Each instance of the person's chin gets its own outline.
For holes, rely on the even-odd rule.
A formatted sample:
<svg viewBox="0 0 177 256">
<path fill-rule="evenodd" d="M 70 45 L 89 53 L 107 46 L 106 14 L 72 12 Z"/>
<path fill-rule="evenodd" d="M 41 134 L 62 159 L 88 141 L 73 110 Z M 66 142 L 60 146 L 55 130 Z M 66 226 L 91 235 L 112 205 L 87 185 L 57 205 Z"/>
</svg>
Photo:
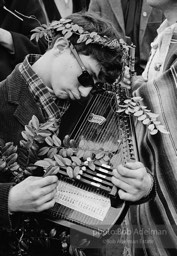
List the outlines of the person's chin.
<svg viewBox="0 0 177 256">
<path fill-rule="evenodd" d="M 80 100 L 81 96 L 80 98 L 80 95 L 75 94 L 71 92 L 67 93 L 69 94 L 69 98 L 74 101 Z"/>
</svg>

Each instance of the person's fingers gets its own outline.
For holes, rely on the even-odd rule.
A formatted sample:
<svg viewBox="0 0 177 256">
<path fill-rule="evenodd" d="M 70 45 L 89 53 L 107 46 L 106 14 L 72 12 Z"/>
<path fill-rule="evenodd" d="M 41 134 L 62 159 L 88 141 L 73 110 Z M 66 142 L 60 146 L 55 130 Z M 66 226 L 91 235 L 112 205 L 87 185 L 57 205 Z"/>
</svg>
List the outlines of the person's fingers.
<svg viewBox="0 0 177 256">
<path fill-rule="evenodd" d="M 51 208 L 55 205 L 55 201 L 56 201 L 54 197 L 52 200 L 48 201 L 45 203 L 41 205 L 39 205 L 41 206 L 37 208 L 36 212 L 41 212 L 45 210 L 47 210 Z"/>
<path fill-rule="evenodd" d="M 134 191 L 134 189 L 139 189 L 139 187 L 141 187 L 141 185 L 142 181 L 138 179 L 133 178 L 129 178 L 121 176 L 116 176 L 118 177 L 113 176 L 112 179 L 112 181 L 116 186 L 121 187 L 121 188 L 127 190 L 125 191 L 129 191 L 133 192 L 129 189 L 131 188 L 135 188 L 132 190 Z M 121 182 L 123 182 L 123 184 L 127 184 L 128 186 L 126 187 L 125 185 L 123 186 L 120 185 Z"/>
<path fill-rule="evenodd" d="M 121 199 L 126 201 L 130 201 L 133 202 L 137 200 L 135 196 L 129 193 L 128 193 L 121 189 L 118 190 L 118 194 L 120 198 Z"/>
<path fill-rule="evenodd" d="M 49 207 L 52 207 L 54 205 L 55 201 L 56 190 L 53 191 L 39 198 L 37 198 L 39 199 L 35 201 L 34 205 L 33 209 L 34 207 L 35 212 L 39 212 L 45 209 L 49 209 L 47 208 L 49 205 L 53 205 Z"/>
<path fill-rule="evenodd" d="M 119 188 L 125 191 L 130 191 L 131 192 L 132 191 L 132 187 L 126 182 L 123 181 L 123 180 L 113 177 L 112 178 L 112 183 Z"/>
<path fill-rule="evenodd" d="M 27 177 L 28 181 L 32 182 L 33 185 L 37 185 L 39 187 L 44 187 L 54 183 L 57 183 L 58 181 L 58 179 L 56 175 L 49 175 L 51 176 L 41 177 L 34 177 L 30 176 L 28 179 Z"/>
<path fill-rule="evenodd" d="M 49 185 L 41 188 L 40 190 L 40 194 L 39 197 L 42 196 L 44 196 L 54 191 L 56 191 L 57 185 L 57 183 L 56 183 Z"/>
<path fill-rule="evenodd" d="M 143 163 L 136 161 L 138 162 L 128 162 L 125 164 L 123 165 L 126 167 L 133 170 L 138 169 L 144 167 Z"/>
<path fill-rule="evenodd" d="M 119 179 L 124 177 L 126 178 L 137 179 L 141 179 L 139 180 L 143 179 L 145 172 L 146 174 L 146 168 L 143 166 L 144 165 L 138 162 L 135 163 L 131 162 L 133 163 L 128 163 L 125 165 L 119 165 L 116 170 L 115 168 L 113 171 L 113 175 L 118 178 L 119 178 Z"/>
</svg>

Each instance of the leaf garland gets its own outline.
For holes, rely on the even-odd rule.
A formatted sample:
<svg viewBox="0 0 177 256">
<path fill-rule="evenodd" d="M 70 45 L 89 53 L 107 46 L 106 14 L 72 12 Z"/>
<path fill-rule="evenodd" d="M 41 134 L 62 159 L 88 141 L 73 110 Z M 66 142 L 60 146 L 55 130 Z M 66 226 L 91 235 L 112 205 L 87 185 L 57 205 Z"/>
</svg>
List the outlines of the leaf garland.
<svg viewBox="0 0 177 256">
<path fill-rule="evenodd" d="M 107 47 L 111 49 L 122 49 L 127 48 L 127 47 L 123 39 L 118 40 L 116 39 L 111 40 L 106 36 L 100 36 L 97 32 L 93 31 L 93 32 L 84 31 L 83 27 L 73 23 L 72 20 L 63 18 L 58 21 L 53 21 L 47 25 L 46 24 L 42 24 L 42 25 L 35 28 L 35 29 L 31 30 L 32 34 L 30 40 L 35 40 L 38 42 L 40 38 L 44 37 L 49 44 L 50 44 L 54 37 L 60 32 L 63 36 L 63 37 L 67 39 L 72 38 L 70 37 L 74 34 L 78 35 L 77 44 L 84 43 L 87 45 L 91 43 L 96 44 L 102 45 L 103 47 Z"/>
<path fill-rule="evenodd" d="M 20 142 L 20 147 L 14 146 L 12 142 L 7 142 L 0 146 L 0 174 L 5 172 L 9 172 L 12 176 L 12 180 L 17 183 L 21 181 L 30 175 L 34 175 L 37 171 L 37 168 L 41 166 L 44 172 L 50 172 L 53 174 L 57 174 L 61 168 L 63 172 L 71 178 L 78 178 L 83 166 L 88 166 L 93 172 L 95 169 L 95 162 L 102 164 L 106 164 L 110 165 L 113 152 L 112 153 L 103 151 L 83 149 L 82 145 L 84 141 L 80 141 L 79 145 L 72 139 L 67 134 L 64 138 L 62 142 L 57 135 L 57 125 L 55 120 L 49 120 L 48 122 L 40 124 L 38 118 L 35 116 L 33 116 L 28 125 L 25 126 L 25 130 L 21 132 L 23 138 Z M 119 149 L 116 147 L 115 151 Z"/>
<path fill-rule="evenodd" d="M 160 121 L 157 120 L 158 114 L 153 113 L 149 110 L 148 110 L 146 106 L 141 105 L 141 101 L 144 100 L 140 97 L 131 97 L 133 98 L 126 99 L 124 100 L 124 104 L 119 104 L 119 109 L 116 111 L 119 113 L 124 112 L 128 115 L 132 115 L 137 118 L 138 121 L 142 122 L 143 125 L 146 125 L 151 135 L 154 135 L 158 133 L 158 131 L 164 134 L 169 134 L 164 125 L 162 125 Z"/>
</svg>

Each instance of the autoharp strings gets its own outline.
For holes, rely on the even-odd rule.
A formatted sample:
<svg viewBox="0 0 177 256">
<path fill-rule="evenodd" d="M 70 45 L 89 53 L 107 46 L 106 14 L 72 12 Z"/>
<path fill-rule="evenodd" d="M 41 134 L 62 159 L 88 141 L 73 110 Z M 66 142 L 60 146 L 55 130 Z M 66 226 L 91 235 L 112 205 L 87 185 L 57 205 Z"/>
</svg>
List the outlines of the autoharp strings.
<svg viewBox="0 0 177 256">
<path fill-rule="evenodd" d="M 106 92 L 104 93 L 95 95 L 87 112 L 88 113 L 84 113 L 84 117 L 76 133 L 75 134 L 75 138 L 76 142 L 81 136 L 85 138 L 87 142 L 88 141 L 94 141 L 94 142 L 103 146 L 103 144 L 105 141 L 107 145 L 106 148 L 109 149 L 109 140 L 112 145 L 112 141 L 114 141 L 114 137 L 118 133 L 118 117 L 116 112 L 117 108 L 117 104 L 116 97 L 115 93 L 109 92 L 110 93 Z M 95 148 L 94 144 L 93 147 Z"/>
</svg>

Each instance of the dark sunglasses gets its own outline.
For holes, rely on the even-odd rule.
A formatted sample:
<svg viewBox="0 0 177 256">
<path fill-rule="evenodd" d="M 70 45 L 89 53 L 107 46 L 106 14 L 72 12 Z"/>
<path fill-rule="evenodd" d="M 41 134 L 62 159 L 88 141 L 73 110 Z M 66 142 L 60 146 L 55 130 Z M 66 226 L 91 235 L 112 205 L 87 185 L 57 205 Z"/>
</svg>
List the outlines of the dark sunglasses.
<svg viewBox="0 0 177 256">
<path fill-rule="evenodd" d="M 78 80 L 80 84 L 84 87 L 91 87 L 95 88 L 95 84 L 93 79 L 92 77 L 86 69 L 79 55 L 76 50 L 72 44 L 70 44 L 70 49 L 77 61 L 82 70 L 82 73 L 79 77 L 78 75 Z"/>
</svg>

